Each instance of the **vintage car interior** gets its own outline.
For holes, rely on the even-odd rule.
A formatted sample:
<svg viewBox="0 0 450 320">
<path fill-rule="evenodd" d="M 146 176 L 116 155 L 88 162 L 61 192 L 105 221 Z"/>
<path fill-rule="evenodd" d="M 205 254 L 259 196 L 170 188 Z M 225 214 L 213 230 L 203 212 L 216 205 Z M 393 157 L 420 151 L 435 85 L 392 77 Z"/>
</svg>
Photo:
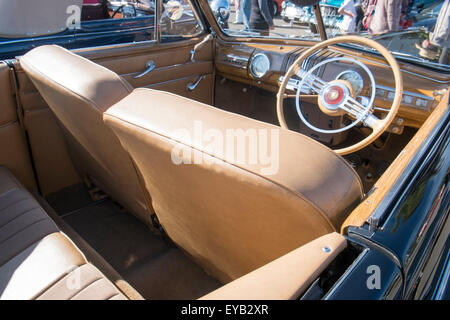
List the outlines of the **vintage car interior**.
<svg viewBox="0 0 450 320">
<path fill-rule="evenodd" d="M 22 56 L 0 62 L 0 295 L 1 299 L 296 299 L 305 292 L 317 276 L 327 271 L 331 280 L 323 286 L 330 287 L 359 253 L 346 246 L 347 227 L 378 223 L 370 217 L 376 205 L 381 202 L 418 147 L 440 119 L 448 114 L 449 66 L 431 68 L 396 58 L 380 43 L 360 36 L 350 35 L 319 41 L 296 39 L 234 36 L 221 31 L 207 1 L 192 1 L 193 18 L 197 25 L 182 37 L 157 32 L 151 41 L 68 50 L 57 45 L 38 46 Z M 230 161 L 226 154 L 214 153 L 212 144 L 189 138 L 196 134 L 200 122 L 203 131 L 211 130 L 223 136 L 229 130 L 276 132 L 277 136 L 269 141 L 268 151 L 276 146 L 278 164 L 275 171 L 260 163 Z M 182 164 L 173 162 L 174 149 L 180 151 Z M 245 145 L 247 155 L 253 145 Z"/>
</svg>

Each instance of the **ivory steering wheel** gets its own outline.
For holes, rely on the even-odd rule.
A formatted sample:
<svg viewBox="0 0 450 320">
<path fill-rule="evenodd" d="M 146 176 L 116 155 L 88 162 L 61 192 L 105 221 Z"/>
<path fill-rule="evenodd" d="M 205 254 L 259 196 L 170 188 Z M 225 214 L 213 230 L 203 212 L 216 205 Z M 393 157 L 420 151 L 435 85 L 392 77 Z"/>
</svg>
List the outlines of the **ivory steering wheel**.
<svg viewBox="0 0 450 320">
<path fill-rule="evenodd" d="M 277 97 L 277 115 L 281 127 L 289 129 L 285 120 L 283 108 L 284 99 L 295 97 L 297 112 L 304 124 L 314 131 L 331 134 L 345 131 L 360 123 L 372 129 L 371 133 L 361 141 L 347 147 L 333 150 L 338 154 L 343 155 L 350 154 L 367 146 L 373 142 L 387 129 L 394 119 L 399 109 L 403 91 L 403 80 L 398 63 L 389 51 L 383 46 L 373 40 L 357 36 L 341 36 L 318 43 L 304 52 L 300 56 L 290 67 L 281 82 Z M 355 58 L 343 56 L 324 60 L 308 70 L 302 68 L 303 62 L 313 54 L 328 46 L 343 43 L 354 43 L 373 48 L 381 54 L 387 62 L 393 73 L 395 82 L 395 95 L 390 109 L 385 118 L 380 119 L 374 115 L 373 106 L 376 88 L 374 77 L 367 66 Z M 371 82 L 370 97 L 356 96 L 351 84 L 344 80 L 333 80 L 328 82 L 315 75 L 314 72 L 327 63 L 337 62 L 341 61 L 357 65 L 364 70 Z M 319 109 L 324 113 L 331 116 L 336 116 L 346 114 L 355 120 L 352 123 L 342 128 L 331 130 L 316 128 L 302 115 L 300 102 L 302 90 L 317 95 Z M 287 88 L 296 92 L 296 94 L 285 94 Z"/>
</svg>

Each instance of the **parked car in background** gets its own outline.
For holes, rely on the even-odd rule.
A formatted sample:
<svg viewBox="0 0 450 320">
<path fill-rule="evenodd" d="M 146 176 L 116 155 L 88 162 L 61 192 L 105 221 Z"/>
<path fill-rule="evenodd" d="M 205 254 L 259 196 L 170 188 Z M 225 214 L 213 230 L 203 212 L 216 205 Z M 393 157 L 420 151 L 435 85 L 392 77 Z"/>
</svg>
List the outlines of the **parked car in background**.
<svg viewBox="0 0 450 320">
<path fill-rule="evenodd" d="M 427 7 L 420 11 L 420 13 L 416 14 L 412 14 L 412 17 L 411 17 L 413 21 L 412 26 L 415 27 L 423 27 L 427 29 L 427 31 L 431 31 L 436 23 L 437 18 L 442 7 L 443 3 L 442 1 L 435 1 L 435 2 L 428 5 Z"/>
<path fill-rule="evenodd" d="M 147 8 L 139 7 L 137 3 L 130 1 L 116 1 L 98 0 L 95 4 L 91 1 L 87 3 L 80 1 L 76 2 L 82 11 L 74 9 L 72 16 L 74 22 L 73 26 L 67 24 L 66 19 L 55 21 L 54 30 L 43 30 L 39 33 L 31 34 L 10 33 L 8 29 L 1 29 L 0 34 L 0 59 L 11 58 L 23 54 L 29 50 L 40 45 L 51 44 L 56 44 L 69 49 L 81 47 L 109 45 L 139 41 L 152 38 L 154 31 L 154 8 Z M 61 1 L 61 7 L 56 3 L 47 9 L 56 16 L 61 10 L 66 10 L 68 1 Z M 6 2 L 1 4 L 0 19 L 7 23 L 10 6 Z M 29 11 L 22 11 L 22 17 L 15 19 L 32 21 L 30 23 L 36 25 L 35 30 L 39 30 L 38 25 L 43 23 L 38 20 L 33 20 L 33 16 L 28 16 Z"/>
<path fill-rule="evenodd" d="M 281 15 L 284 21 L 289 22 L 293 21 L 295 23 L 307 25 L 316 23 L 315 16 L 310 6 L 299 6 L 295 0 L 287 0 L 283 2 Z M 330 27 L 336 26 L 343 18 L 338 12 L 339 8 L 343 2 L 343 0 L 322 0 L 320 3 L 321 10 L 325 26 Z"/>
<path fill-rule="evenodd" d="M 48 10 L 55 16 L 61 12 L 66 13 L 67 3 L 75 3 L 75 7 L 81 8 L 81 10 L 75 8 L 69 17 L 70 20 L 62 19 L 52 21 L 54 27 L 51 29 L 38 27 L 43 23 L 34 17 L 31 11 L 21 11 L 22 16 L 19 20 L 28 20 L 34 27 L 35 33 L 25 32 L 21 34 L 16 30 L 12 31 L 6 26 L 15 26 L 14 20 L 9 20 L 11 7 L 5 2 L 0 2 L 0 24 L 2 28 L 0 32 L 0 59 L 10 59 L 22 54 L 35 47 L 47 44 L 56 44 L 69 49 L 85 47 L 110 45 L 150 40 L 154 37 L 155 13 L 155 0 L 143 1 L 84 0 L 61 0 L 61 3 L 50 6 Z M 170 33 L 179 34 L 186 26 L 191 27 L 194 18 L 192 12 L 187 5 L 178 1 L 170 0 L 162 3 L 163 17 L 169 18 L 166 30 L 171 29 L 165 34 L 168 38 Z M 167 4 L 173 8 L 180 8 L 177 15 L 165 15 Z"/>
</svg>

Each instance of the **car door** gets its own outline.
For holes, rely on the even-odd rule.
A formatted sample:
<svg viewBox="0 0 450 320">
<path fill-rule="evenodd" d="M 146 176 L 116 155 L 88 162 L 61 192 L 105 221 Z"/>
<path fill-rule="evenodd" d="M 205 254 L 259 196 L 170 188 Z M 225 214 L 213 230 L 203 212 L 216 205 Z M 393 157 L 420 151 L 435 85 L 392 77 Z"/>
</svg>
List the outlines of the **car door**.
<svg viewBox="0 0 450 320">
<path fill-rule="evenodd" d="M 179 5 L 179 11 L 168 8 L 159 0 L 151 2 L 160 9 L 155 19 L 155 12 L 140 13 L 136 16 L 108 17 L 103 21 L 95 20 L 81 21 L 80 28 L 76 30 L 76 39 L 77 47 L 73 51 L 117 73 L 128 81 L 134 88 L 143 87 L 167 91 L 209 104 L 213 104 L 213 85 L 214 77 L 213 54 L 213 38 L 205 34 L 206 26 L 193 5 L 189 1 Z M 18 114 L 23 118 L 23 135 L 26 135 L 40 190 L 43 195 L 48 195 L 71 185 L 81 182 L 66 147 L 60 127 L 48 106 L 21 68 L 18 60 L 10 60 L 10 67 L 14 72 L 17 88 L 16 94 L 11 93 L 16 105 Z M 175 10 L 177 15 L 171 15 Z M 117 35 L 117 40 L 111 35 Z M 13 85 L 10 79 L 9 86 Z"/>
</svg>

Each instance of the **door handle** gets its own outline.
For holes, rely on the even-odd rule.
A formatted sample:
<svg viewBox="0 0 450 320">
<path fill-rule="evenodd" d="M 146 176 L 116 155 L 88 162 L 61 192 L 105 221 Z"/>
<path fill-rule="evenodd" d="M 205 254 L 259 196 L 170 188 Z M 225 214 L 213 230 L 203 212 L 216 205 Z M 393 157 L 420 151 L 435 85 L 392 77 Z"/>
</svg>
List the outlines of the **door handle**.
<svg viewBox="0 0 450 320">
<path fill-rule="evenodd" d="M 143 72 L 140 74 L 136 76 L 134 76 L 134 79 L 137 79 L 142 77 L 150 72 L 155 68 L 155 64 L 154 61 L 151 60 L 146 63 L 146 67 L 147 69 Z"/>
<path fill-rule="evenodd" d="M 205 75 L 201 75 L 194 83 L 188 83 L 187 88 L 188 91 L 193 91 L 197 87 L 201 80 L 203 80 L 205 77 Z"/>
</svg>

